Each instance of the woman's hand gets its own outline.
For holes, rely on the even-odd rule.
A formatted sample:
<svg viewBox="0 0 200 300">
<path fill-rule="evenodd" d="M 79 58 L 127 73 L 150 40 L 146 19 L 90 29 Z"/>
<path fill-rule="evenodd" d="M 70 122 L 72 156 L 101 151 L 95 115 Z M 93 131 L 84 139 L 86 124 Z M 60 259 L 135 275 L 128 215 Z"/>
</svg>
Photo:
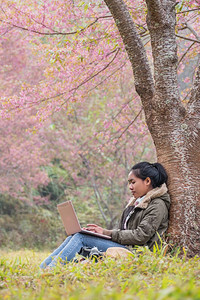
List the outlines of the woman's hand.
<svg viewBox="0 0 200 300">
<path fill-rule="evenodd" d="M 83 229 L 97 233 L 110 236 L 112 235 L 112 230 L 108 230 L 101 227 L 95 224 L 87 224 L 87 227 L 84 227 Z"/>
<path fill-rule="evenodd" d="M 86 230 L 101 234 L 103 234 L 104 230 L 103 228 L 95 224 L 87 224 L 87 227 L 86 227 L 82 229 L 86 229 Z"/>
</svg>

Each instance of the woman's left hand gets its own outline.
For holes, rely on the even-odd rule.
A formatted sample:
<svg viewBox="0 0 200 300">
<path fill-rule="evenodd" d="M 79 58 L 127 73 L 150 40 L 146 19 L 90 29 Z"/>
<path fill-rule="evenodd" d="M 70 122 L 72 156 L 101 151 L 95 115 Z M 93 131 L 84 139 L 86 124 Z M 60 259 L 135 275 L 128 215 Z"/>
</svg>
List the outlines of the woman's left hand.
<svg viewBox="0 0 200 300">
<path fill-rule="evenodd" d="M 93 232 L 95 232 L 101 234 L 103 234 L 104 229 L 101 227 L 95 224 L 87 224 L 87 227 L 86 228 L 82 228 Z"/>
</svg>

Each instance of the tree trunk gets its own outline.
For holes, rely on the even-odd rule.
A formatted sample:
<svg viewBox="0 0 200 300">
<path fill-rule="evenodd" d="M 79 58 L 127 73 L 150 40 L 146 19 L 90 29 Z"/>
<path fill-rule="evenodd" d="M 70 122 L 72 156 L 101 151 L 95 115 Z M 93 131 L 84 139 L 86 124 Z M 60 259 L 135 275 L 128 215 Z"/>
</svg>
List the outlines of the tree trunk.
<svg viewBox="0 0 200 300">
<path fill-rule="evenodd" d="M 200 136 L 198 135 L 198 141 L 194 144 L 192 133 L 193 127 L 189 128 L 184 126 L 185 123 L 180 122 L 175 119 L 173 124 L 167 124 L 163 122 L 160 126 L 160 132 L 157 126 L 158 134 L 154 129 L 152 135 L 156 148 L 158 161 L 163 164 L 166 169 L 169 176 L 168 185 L 172 202 L 170 210 L 169 240 L 175 245 L 184 246 L 188 251 L 188 255 L 193 256 L 200 253 L 200 190 L 199 186 L 200 176 L 200 144 L 199 146 Z"/>
<path fill-rule="evenodd" d="M 175 35 L 175 13 L 174 9 L 175 1 L 166 1 L 166 6 L 162 5 L 160 8 L 156 0 L 147 1 L 148 11 L 147 22 L 151 37 L 151 41 L 154 64 L 155 93 L 152 100 L 154 109 L 151 122 L 148 125 L 156 147 L 158 161 L 164 165 L 169 175 L 169 189 L 172 201 L 170 212 L 170 223 L 169 232 L 173 243 L 183 246 L 187 249 L 190 256 L 200 253 L 200 189 L 198 185 L 200 178 L 200 134 L 197 120 L 199 120 L 199 71 L 197 75 L 190 104 L 186 108 L 182 105 L 178 91 L 177 76 L 177 53 Z M 192 106 L 192 105 L 196 106 L 196 112 Z M 154 6 L 157 5 L 157 12 Z"/>
<path fill-rule="evenodd" d="M 191 98 L 186 108 L 181 102 L 177 82 L 177 49 L 175 35 L 175 27 L 176 21 L 175 10 L 176 0 L 146 0 L 148 10 L 147 17 L 147 23 L 151 38 L 152 53 L 154 62 L 154 80 L 153 80 L 144 48 L 135 28 L 134 23 L 123 0 L 105 0 L 106 3 L 115 21 L 125 45 L 126 50 L 132 65 L 135 81 L 135 88 L 141 98 L 146 117 L 147 124 L 156 147 L 158 161 L 163 164 L 166 169 L 169 176 L 169 190 L 172 202 L 170 213 L 170 224 L 169 229 L 170 239 L 173 243 L 183 247 L 187 250 L 189 257 L 200 253 L 200 190 L 199 186 L 200 176 L 200 83 L 200 69 L 198 70 L 191 95 Z"/>
</svg>

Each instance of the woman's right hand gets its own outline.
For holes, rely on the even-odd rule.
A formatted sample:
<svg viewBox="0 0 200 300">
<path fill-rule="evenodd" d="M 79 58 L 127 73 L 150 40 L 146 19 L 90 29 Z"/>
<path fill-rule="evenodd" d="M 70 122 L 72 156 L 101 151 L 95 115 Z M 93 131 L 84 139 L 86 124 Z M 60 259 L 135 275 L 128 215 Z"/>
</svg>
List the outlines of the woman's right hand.
<svg viewBox="0 0 200 300">
<path fill-rule="evenodd" d="M 101 234 L 103 234 L 104 229 L 101 227 L 95 224 L 87 224 L 87 227 L 83 229 L 87 229 L 86 230 Z"/>
<path fill-rule="evenodd" d="M 97 233 L 105 235 L 111 236 L 112 232 L 112 230 L 108 230 L 101 227 L 95 224 L 87 224 L 87 227 L 82 228 L 96 233 Z"/>
</svg>

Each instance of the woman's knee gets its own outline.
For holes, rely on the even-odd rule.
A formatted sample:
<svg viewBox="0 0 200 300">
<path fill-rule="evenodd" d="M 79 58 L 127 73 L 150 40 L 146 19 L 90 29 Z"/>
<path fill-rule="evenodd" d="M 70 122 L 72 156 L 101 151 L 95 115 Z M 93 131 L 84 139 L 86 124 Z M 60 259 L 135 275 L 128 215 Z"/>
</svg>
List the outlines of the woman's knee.
<svg viewBox="0 0 200 300">
<path fill-rule="evenodd" d="M 83 238 L 83 234 L 79 232 L 77 234 L 76 232 L 73 236 L 74 239 L 78 239 L 82 240 Z"/>
</svg>

